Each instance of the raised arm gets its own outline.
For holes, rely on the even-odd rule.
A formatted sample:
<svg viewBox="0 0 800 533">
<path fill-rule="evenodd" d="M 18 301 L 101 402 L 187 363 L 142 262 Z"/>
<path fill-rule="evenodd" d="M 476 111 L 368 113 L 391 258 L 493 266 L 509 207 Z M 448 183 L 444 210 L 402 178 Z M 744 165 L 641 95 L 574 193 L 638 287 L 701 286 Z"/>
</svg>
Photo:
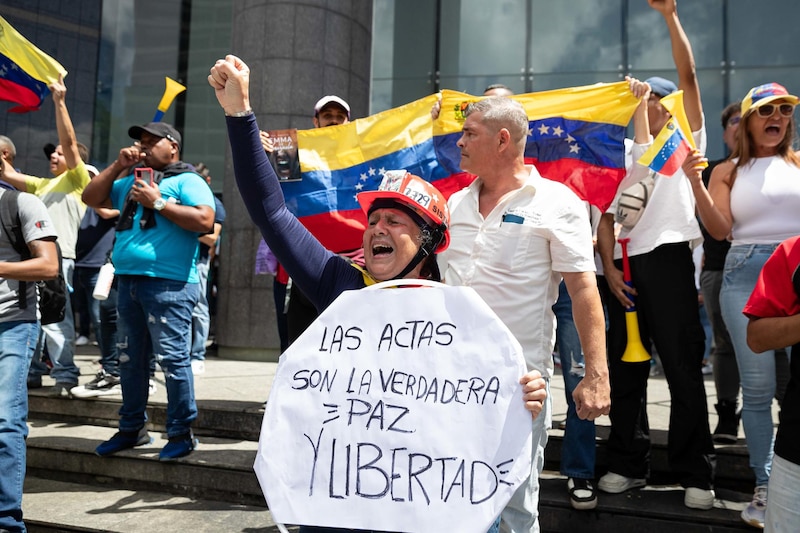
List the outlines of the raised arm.
<svg viewBox="0 0 800 533">
<path fill-rule="evenodd" d="M 678 74 L 678 88 L 684 91 L 683 98 L 687 118 L 693 131 L 699 131 L 702 126 L 702 107 L 700 91 L 692 49 L 689 41 L 683 29 L 677 13 L 677 0 L 648 0 L 651 7 L 661 13 L 666 22 L 670 37 L 673 58 Z"/>
<path fill-rule="evenodd" d="M 208 78 L 219 102 L 225 112 L 236 180 L 243 200 L 253 221 L 258 227 L 265 241 L 289 274 L 308 297 L 316 304 L 324 303 L 326 297 L 323 293 L 330 289 L 319 285 L 326 267 L 332 259 L 345 262 L 321 245 L 286 208 L 279 180 L 267 157 L 258 126 L 249 104 L 249 68 L 239 58 L 229 55 L 223 60 L 218 60 L 212 69 Z"/>
<path fill-rule="evenodd" d="M 66 104 L 66 94 L 67 90 L 63 79 L 63 75 L 59 75 L 59 81 L 52 84 L 49 87 L 51 91 L 55 108 L 55 114 L 59 143 L 61 145 L 68 169 L 74 169 L 81 160 L 77 144 L 77 140 L 73 125 L 68 112 Z"/>
<path fill-rule="evenodd" d="M 85 188 L 82 194 L 82 201 L 89 206 L 93 208 L 112 208 L 112 203 L 110 197 L 114 181 L 123 174 L 125 170 L 138 163 L 144 158 L 144 154 L 135 146 L 121 148 L 117 159 L 93 178 Z"/>
</svg>

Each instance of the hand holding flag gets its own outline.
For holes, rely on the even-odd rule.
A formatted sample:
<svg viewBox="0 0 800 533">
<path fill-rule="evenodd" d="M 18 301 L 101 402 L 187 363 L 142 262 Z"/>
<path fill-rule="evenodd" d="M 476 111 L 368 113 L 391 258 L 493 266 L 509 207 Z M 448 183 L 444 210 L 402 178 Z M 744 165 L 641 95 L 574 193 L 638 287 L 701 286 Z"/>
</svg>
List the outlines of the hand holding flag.
<svg viewBox="0 0 800 533">
<path fill-rule="evenodd" d="M 671 177 L 679 170 L 690 153 L 697 148 L 692 133 L 683 105 L 683 91 L 679 90 L 662 98 L 660 102 L 670 113 L 671 117 L 656 137 L 652 145 L 637 162 L 664 176 Z M 706 167 L 707 163 L 698 162 L 702 169 Z"/>
</svg>

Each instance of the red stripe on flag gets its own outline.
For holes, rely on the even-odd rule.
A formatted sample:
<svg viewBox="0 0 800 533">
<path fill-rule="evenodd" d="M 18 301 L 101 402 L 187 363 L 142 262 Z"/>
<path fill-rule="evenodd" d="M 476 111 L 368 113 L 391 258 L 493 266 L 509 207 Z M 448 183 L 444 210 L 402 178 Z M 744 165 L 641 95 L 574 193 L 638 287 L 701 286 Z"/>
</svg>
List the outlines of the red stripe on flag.
<svg viewBox="0 0 800 533">
<path fill-rule="evenodd" d="M 626 172 L 624 168 L 620 169 L 606 168 L 588 164 L 578 159 L 566 158 L 551 162 L 543 162 L 530 158 L 526 158 L 526 164 L 534 164 L 538 171 L 543 177 L 564 183 L 581 198 L 596 206 L 603 212 L 610 206 L 616 194 L 618 185 L 624 177 Z"/>
<path fill-rule="evenodd" d="M 338 253 L 362 248 L 363 236 L 366 225 L 366 218 L 362 210 L 337 211 L 298 218 L 300 222 L 320 241 L 325 248 Z"/>
<path fill-rule="evenodd" d="M 40 100 L 39 96 L 28 88 L 6 79 L 0 78 L 0 100 L 12 102 L 20 104 L 20 106 L 9 109 L 9 112 L 20 113 L 39 109 Z"/>
<path fill-rule="evenodd" d="M 666 176 L 673 176 L 681 167 L 686 158 L 692 150 L 691 147 L 685 139 L 681 139 L 683 141 L 679 143 L 675 150 L 665 162 L 661 169 L 657 172 Z"/>
<path fill-rule="evenodd" d="M 430 182 L 440 191 L 441 191 L 445 198 L 448 198 L 454 193 L 470 185 L 476 177 L 475 175 L 464 172 L 459 172 L 438 180 Z"/>
</svg>

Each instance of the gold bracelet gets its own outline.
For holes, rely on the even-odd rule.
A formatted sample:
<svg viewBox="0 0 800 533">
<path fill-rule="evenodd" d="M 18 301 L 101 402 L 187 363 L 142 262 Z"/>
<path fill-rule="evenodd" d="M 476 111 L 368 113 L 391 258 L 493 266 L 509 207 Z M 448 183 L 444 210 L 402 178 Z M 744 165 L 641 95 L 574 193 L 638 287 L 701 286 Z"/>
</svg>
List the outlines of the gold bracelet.
<svg viewBox="0 0 800 533">
<path fill-rule="evenodd" d="M 251 109 L 246 109 L 246 110 L 238 112 L 232 113 L 227 113 L 226 111 L 225 115 L 229 117 L 244 117 L 253 114 L 253 110 Z"/>
</svg>

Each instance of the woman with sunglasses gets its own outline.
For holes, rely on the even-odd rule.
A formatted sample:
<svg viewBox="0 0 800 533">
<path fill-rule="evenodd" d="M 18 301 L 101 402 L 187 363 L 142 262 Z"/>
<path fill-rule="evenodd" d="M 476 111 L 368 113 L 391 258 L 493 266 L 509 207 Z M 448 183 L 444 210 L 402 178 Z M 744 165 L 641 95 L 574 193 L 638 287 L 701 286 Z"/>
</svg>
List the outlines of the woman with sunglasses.
<svg viewBox="0 0 800 533">
<path fill-rule="evenodd" d="M 740 373 L 743 396 L 742 420 L 756 484 L 754 499 L 742 512 L 743 521 L 757 527 L 763 527 L 767 498 L 767 488 L 773 453 L 773 424 L 771 408 L 776 389 L 774 351 L 756 355 L 748 346 L 746 338 L 747 320 L 742 310 L 756 283 L 763 264 L 781 242 L 800 233 L 800 154 L 794 151 L 795 131 L 794 110 L 799 100 L 778 83 L 771 83 L 752 88 L 741 103 L 741 119 L 736 147 L 729 160 L 720 164 L 713 170 L 708 189 L 702 184 L 701 173 L 704 158 L 697 152 L 690 155 L 682 167 L 691 182 L 701 220 L 711 235 L 718 239 L 729 238 L 733 242 L 726 258 L 720 301 L 723 318 L 731 336 Z"/>
</svg>

